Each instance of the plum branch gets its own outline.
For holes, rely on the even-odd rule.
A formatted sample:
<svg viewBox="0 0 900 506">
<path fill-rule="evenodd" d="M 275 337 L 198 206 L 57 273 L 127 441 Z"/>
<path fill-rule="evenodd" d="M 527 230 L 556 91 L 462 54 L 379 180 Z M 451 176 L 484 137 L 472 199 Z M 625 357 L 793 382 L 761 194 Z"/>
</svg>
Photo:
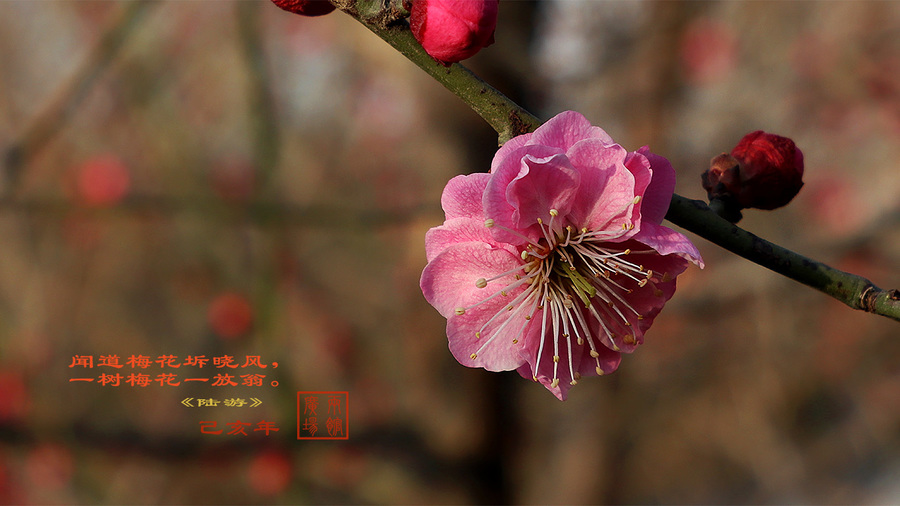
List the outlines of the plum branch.
<svg viewBox="0 0 900 506">
<path fill-rule="evenodd" d="M 665 219 L 725 249 L 761 266 L 827 294 L 852 308 L 884 316 L 900 322 L 900 290 L 879 288 L 866 278 L 839 270 L 767 241 L 731 223 L 712 211 L 706 203 L 674 194 Z M 532 131 L 542 124 L 540 120 L 484 81 L 465 67 L 457 63 L 445 66 L 432 59 L 415 39 L 401 15 L 390 15 L 397 7 L 378 9 L 383 3 L 379 0 L 332 0 L 337 7 L 350 15 L 459 97 L 487 122 L 498 133 L 500 145 L 515 136 Z"/>
<path fill-rule="evenodd" d="M 839 270 L 765 240 L 731 223 L 714 212 L 702 201 L 690 199 L 674 194 L 665 219 L 733 253 L 782 275 L 816 289 L 842 302 L 851 308 L 885 316 L 900 321 L 900 290 L 879 288 L 866 278 Z"/>
<path fill-rule="evenodd" d="M 481 79 L 468 69 L 457 63 L 445 66 L 429 56 L 414 37 L 405 20 L 401 17 L 402 11 L 392 7 L 379 11 L 380 0 L 371 1 L 341 0 L 332 0 L 337 7 L 353 17 L 385 41 L 465 102 L 498 133 L 500 145 L 513 137 L 535 130 L 543 122 Z M 385 11 L 396 15 L 384 15 Z"/>
</svg>

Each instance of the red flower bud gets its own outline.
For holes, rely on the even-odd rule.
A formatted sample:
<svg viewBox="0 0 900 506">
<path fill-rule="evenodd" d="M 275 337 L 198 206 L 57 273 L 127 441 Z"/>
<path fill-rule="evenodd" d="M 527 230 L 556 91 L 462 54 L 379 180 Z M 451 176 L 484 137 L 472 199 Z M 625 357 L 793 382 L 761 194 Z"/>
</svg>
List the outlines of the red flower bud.
<svg viewBox="0 0 900 506">
<path fill-rule="evenodd" d="M 755 131 L 743 137 L 730 154 L 722 154 L 712 159 L 710 169 L 702 175 L 703 188 L 707 190 L 710 200 L 718 200 L 736 212 L 743 208 L 774 209 L 784 206 L 791 201 L 803 185 L 802 179 L 804 163 L 802 153 L 791 139 L 759 131 Z"/>
<path fill-rule="evenodd" d="M 274 4 L 284 10 L 294 13 L 306 16 L 319 16 L 327 14 L 335 10 L 335 6 L 327 0 L 272 0 Z"/>
<path fill-rule="evenodd" d="M 736 147 L 731 151 L 732 156 L 740 162 L 741 181 L 742 187 L 737 200 L 746 208 L 773 209 L 784 206 L 796 196 L 803 184 L 802 180 L 804 165 L 802 153 L 791 139 L 759 131 L 755 131 L 743 137 Z"/>
<path fill-rule="evenodd" d="M 410 26 L 415 37 L 430 56 L 446 65 L 471 57 L 481 49 L 494 43 L 494 33 L 497 21 L 499 0 L 413 0 L 410 15 Z"/>
</svg>

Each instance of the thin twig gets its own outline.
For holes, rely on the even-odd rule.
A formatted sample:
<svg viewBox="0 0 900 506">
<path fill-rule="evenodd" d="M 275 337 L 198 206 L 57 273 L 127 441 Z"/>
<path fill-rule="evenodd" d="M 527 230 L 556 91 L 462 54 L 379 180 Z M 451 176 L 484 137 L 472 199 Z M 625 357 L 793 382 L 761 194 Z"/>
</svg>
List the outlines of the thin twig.
<svg viewBox="0 0 900 506">
<path fill-rule="evenodd" d="M 479 78 L 467 68 L 457 63 L 446 66 L 438 62 L 428 55 L 412 34 L 407 23 L 401 20 L 385 25 L 382 18 L 365 19 L 355 10 L 350 8 L 346 12 L 352 16 L 460 98 L 490 125 L 499 135 L 499 143 L 502 144 L 513 137 L 533 130 L 541 124 L 540 120 L 497 90 Z M 339 8 L 348 8 L 340 2 L 336 2 Z"/>
<path fill-rule="evenodd" d="M 886 290 L 879 288 L 866 278 L 839 270 L 767 241 L 729 222 L 715 213 L 702 201 L 689 199 L 675 194 L 666 217 L 669 221 L 704 238 L 748 260 L 829 295 L 852 308 L 882 315 L 900 321 L 900 290 Z"/>
</svg>

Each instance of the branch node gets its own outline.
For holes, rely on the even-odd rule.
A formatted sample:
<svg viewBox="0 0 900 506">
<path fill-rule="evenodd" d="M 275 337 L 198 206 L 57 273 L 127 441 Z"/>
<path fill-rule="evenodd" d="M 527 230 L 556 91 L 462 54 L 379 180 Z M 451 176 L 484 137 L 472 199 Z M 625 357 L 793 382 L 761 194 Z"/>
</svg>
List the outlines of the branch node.
<svg viewBox="0 0 900 506">
<path fill-rule="evenodd" d="M 873 285 L 869 283 L 860 295 L 859 302 L 860 308 L 867 312 L 873 313 L 876 309 L 876 299 L 881 290 L 877 288 Z"/>
<path fill-rule="evenodd" d="M 522 118 L 518 111 L 514 110 L 510 110 L 507 117 L 509 126 L 507 130 L 500 133 L 499 144 L 501 145 L 514 137 L 533 131 L 535 128 Z M 486 90 L 481 93 L 487 92 Z"/>
</svg>

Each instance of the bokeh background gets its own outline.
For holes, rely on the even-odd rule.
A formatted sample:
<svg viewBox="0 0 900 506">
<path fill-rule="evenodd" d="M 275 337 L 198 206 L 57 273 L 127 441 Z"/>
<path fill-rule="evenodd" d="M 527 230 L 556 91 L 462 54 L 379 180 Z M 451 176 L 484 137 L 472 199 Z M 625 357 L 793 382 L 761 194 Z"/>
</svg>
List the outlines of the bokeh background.
<svg viewBox="0 0 900 506">
<path fill-rule="evenodd" d="M 4 165 L 0 211 L 0 503 L 62 504 L 469 503 L 897 503 L 900 499 L 900 326 L 894 321 L 858 312 L 695 238 L 708 268 L 689 270 L 641 348 L 612 376 L 580 382 L 565 403 L 515 373 L 496 374 L 461 367 L 447 351 L 443 319 L 424 301 L 418 287 L 425 230 L 442 222 L 438 196 L 452 175 L 488 170 L 497 135 L 460 101 L 340 11 L 315 19 L 290 15 L 266 1 L 6 1 L 0 2 L 0 141 Z M 543 118 L 567 109 L 578 109 L 630 150 L 646 144 L 675 164 L 680 194 L 702 199 L 699 176 L 712 156 L 731 149 L 743 134 L 758 128 L 794 138 L 806 156 L 806 185 L 791 206 L 774 212 L 746 212 L 742 226 L 786 247 L 871 279 L 883 288 L 900 287 L 900 2 L 502 1 L 495 43 L 466 63 L 495 86 Z M 278 386 L 108 386 L 74 381 L 73 355 L 261 356 Z M 347 441 L 297 441 L 296 391 L 349 391 L 350 427 Z M 244 437 L 201 434 L 199 421 L 274 421 L 281 431 Z M 259 397 L 258 408 L 185 408 L 185 398 Z"/>
</svg>

